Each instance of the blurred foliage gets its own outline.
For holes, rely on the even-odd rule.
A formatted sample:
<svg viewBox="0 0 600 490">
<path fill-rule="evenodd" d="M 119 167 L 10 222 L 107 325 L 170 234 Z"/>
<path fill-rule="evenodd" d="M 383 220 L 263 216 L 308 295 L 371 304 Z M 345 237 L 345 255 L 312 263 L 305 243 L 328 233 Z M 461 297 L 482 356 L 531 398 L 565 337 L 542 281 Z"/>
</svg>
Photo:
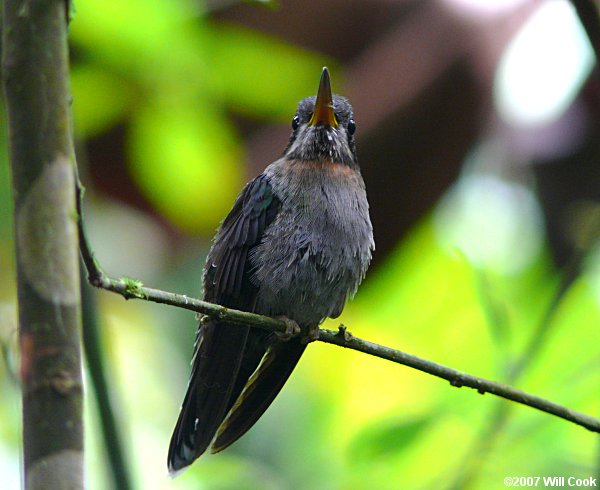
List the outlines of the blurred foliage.
<svg viewBox="0 0 600 490">
<path fill-rule="evenodd" d="M 598 437 L 574 425 L 521 406 L 511 407 L 510 418 L 494 443 L 474 459 L 470 451 L 501 401 L 449 385 L 428 375 L 351 351 L 321 344 L 311 345 L 285 390 L 255 428 L 232 448 L 217 456 L 206 456 L 172 482 L 166 475 L 166 450 L 187 380 L 195 326 L 193 314 L 142 302 L 128 302 L 107 293 L 99 293 L 103 343 L 132 474 L 139 489 L 347 489 L 448 488 L 471 464 L 479 474 L 472 488 L 503 488 L 503 477 L 535 475 L 593 476 L 598 470 Z M 231 116 L 287 124 L 298 99 L 313 92 L 320 67 L 332 60 L 238 26 L 208 21 L 199 3 L 191 0 L 134 0 L 126 2 L 80 0 L 71 28 L 73 105 L 77 138 L 84 142 L 117 127 L 125 128 L 128 171 L 156 212 L 189 236 L 210 236 L 245 180 L 243 144 Z M 367 280 L 340 320 L 355 334 L 478 375 L 502 380 L 530 341 L 557 288 L 559 277 L 548 258 L 534 195 L 492 176 L 475 180 L 472 173 L 464 177 Z M 518 387 L 597 417 L 600 367 L 599 292 L 590 275 L 583 275 L 569 288 L 548 325 L 548 340 L 518 382 Z M 197 296 L 207 240 L 201 245 L 188 236 L 171 249 L 171 235 L 156 224 L 157 219 L 97 194 L 89 203 L 91 236 L 97 226 L 104 238 L 93 239 L 101 263 L 113 274 L 151 277 L 155 286 Z M 16 488 L 19 480 L 18 390 L 9 371 L 16 369 L 10 360 L 0 365 L 0 488 Z M 6 140 L 0 135 L 0 273 L 3 278 L 14 278 Z M 106 489 L 109 484 L 95 409 L 88 395 L 87 453 L 89 489 Z M 10 353 L 15 351 L 15 287 L 13 279 L 0 281 L 0 340 Z M 480 193 L 474 202 L 465 192 L 474 186 Z M 586 265 L 594 271 L 600 262 L 599 254 Z M 512 265 L 525 247 L 528 255 Z M 339 321 L 325 324 L 334 329 Z"/>
<path fill-rule="evenodd" d="M 128 129 L 129 166 L 133 177 L 149 201 L 173 223 L 188 231 L 211 232 L 229 208 L 243 182 L 241 163 L 243 159 L 239 138 L 228 116 L 229 111 L 256 118 L 266 118 L 279 121 L 290 118 L 290 110 L 300 98 L 313 89 L 315 68 L 324 65 L 324 57 L 285 44 L 278 40 L 235 26 L 211 23 L 204 20 L 199 4 L 189 1 L 151 0 L 116 4 L 99 0 L 88 0 L 79 4 L 71 30 L 74 54 L 73 85 L 75 127 L 80 138 L 89 138 L 117 123 L 126 122 Z"/>
</svg>

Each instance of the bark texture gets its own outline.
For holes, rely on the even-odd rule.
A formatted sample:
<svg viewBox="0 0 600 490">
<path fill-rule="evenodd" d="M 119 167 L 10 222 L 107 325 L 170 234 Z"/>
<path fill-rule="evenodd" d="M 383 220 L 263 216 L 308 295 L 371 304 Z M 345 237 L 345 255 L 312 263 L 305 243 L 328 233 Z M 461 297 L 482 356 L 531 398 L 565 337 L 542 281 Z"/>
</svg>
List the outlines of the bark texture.
<svg viewBox="0 0 600 490">
<path fill-rule="evenodd" d="M 23 415 L 24 481 L 26 489 L 83 489 L 83 403 L 80 342 L 81 324 L 73 148 L 71 130 L 68 66 L 66 5 L 64 0 L 4 0 L 2 69 L 8 119 L 10 160 L 13 182 L 18 289 Z"/>
</svg>

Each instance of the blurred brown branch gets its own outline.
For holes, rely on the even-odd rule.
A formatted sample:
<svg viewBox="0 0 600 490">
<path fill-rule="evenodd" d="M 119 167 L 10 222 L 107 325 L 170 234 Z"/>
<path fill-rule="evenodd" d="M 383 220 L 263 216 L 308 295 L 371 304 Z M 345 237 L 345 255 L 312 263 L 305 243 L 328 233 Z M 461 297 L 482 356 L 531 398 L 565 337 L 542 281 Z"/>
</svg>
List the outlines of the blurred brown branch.
<svg viewBox="0 0 600 490">
<path fill-rule="evenodd" d="M 394 349 L 361 339 L 350 334 L 344 326 L 340 326 L 338 332 L 325 329 L 319 331 L 319 341 L 351 349 L 413 368 L 449 381 L 452 386 L 473 388 L 480 394 L 489 393 L 548 413 L 582 426 L 593 432 L 600 432 L 600 420 L 504 384 L 482 378 Z M 80 246 L 83 260 L 87 270 L 89 283 L 93 286 L 120 294 L 126 299 L 140 299 L 173 306 L 197 312 L 218 321 L 226 321 L 230 323 L 247 325 L 275 332 L 287 333 L 288 325 L 283 321 L 252 313 L 235 310 L 183 295 L 146 287 L 139 281 L 128 278 L 113 279 L 103 273 L 94 257 L 84 230 L 82 208 L 82 199 L 83 189 L 79 181 L 77 187 Z"/>
<path fill-rule="evenodd" d="M 597 6 L 593 0 L 571 0 L 571 1 L 584 28 L 596 55 L 597 60 L 600 60 L 600 13 Z"/>
<path fill-rule="evenodd" d="M 68 67 L 67 30 L 64 0 L 34 1 L 6 0 L 3 4 L 2 72 L 8 119 L 9 152 L 12 174 L 19 316 L 20 371 L 23 407 L 23 467 L 24 489 L 84 489 L 83 390 L 81 359 L 81 325 L 77 233 L 73 212 L 75 205 L 73 178 L 74 154 L 70 128 L 71 122 Z"/>
</svg>

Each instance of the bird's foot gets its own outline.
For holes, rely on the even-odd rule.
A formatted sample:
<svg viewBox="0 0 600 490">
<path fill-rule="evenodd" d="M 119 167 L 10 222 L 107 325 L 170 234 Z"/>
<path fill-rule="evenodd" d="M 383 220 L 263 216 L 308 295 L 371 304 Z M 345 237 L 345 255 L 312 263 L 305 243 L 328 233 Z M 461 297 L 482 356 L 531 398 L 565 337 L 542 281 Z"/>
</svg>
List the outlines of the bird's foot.
<svg viewBox="0 0 600 490">
<path fill-rule="evenodd" d="M 313 342 L 319 339 L 320 335 L 320 330 L 319 325 L 312 325 L 307 329 L 306 333 L 307 334 L 302 337 L 301 342 L 301 343 L 306 344 Z"/>
<path fill-rule="evenodd" d="M 296 336 L 301 332 L 299 325 L 294 321 L 284 316 L 279 316 L 275 319 L 282 321 L 286 324 L 286 330 L 282 332 L 275 332 L 276 336 L 282 341 L 287 341 Z"/>
</svg>

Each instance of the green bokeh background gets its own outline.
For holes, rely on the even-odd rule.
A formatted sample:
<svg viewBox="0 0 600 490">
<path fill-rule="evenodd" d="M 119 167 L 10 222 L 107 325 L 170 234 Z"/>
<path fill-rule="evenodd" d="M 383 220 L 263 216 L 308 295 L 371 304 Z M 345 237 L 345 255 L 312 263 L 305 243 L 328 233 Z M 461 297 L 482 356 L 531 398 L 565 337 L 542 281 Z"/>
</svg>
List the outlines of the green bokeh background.
<svg viewBox="0 0 600 490">
<path fill-rule="evenodd" d="M 509 404 L 505 423 L 495 422 L 494 416 L 505 402 L 376 358 L 318 343 L 311 345 L 286 388 L 256 427 L 232 448 L 218 455 L 204 457 L 177 479 L 168 479 L 165 462 L 169 439 L 186 386 L 195 327 L 193 314 L 142 302 L 125 302 L 118 296 L 100 292 L 98 296 L 103 342 L 117 414 L 134 483 L 141 489 L 421 489 L 459 487 L 479 489 L 502 488 L 504 476 L 600 476 L 600 446 L 598 436 L 565 421 L 522 406 Z M 133 276 L 152 286 L 196 296 L 200 293 L 201 268 L 212 234 L 247 178 L 244 142 L 231 118 L 240 116 L 266 124 L 288 124 L 298 100 L 314 92 L 321 65 L 328 64 L 341 84 L 343 77 L 337 61 L 250 29 L 213 20 L 192 0 L 80 0 L 71 26 L 73 110 L 78 147 L 118 126 L 124 127 L 127 171 L 152 211 L 141 211 L 90 188 L 87 199 L 88 225 L 99 259 L 110 274 Z M 561 279 L 550 258 L 532 189 L 503 183 L 515 199 L 523 198 L 533 210 L 529 215 L 518 205 L 494 237 L 498 250 L 478 261 L 462 245 L 466 237 L 476 237 L 477 219 L 491 220 L 499 203 L 482 197 L 481 207 L 461 205 L 470 186 L 487 185 L 466 163 L 464 176 L 370 274 L 339 320 L 326 322 L 325 327 L 347 324 L 353 334 L 481 376 L 504 381 L 544 318 Z M 522 389 L 591 415 L 600 416 L 600 319 L 596 258 L 590 256 L 583 274 L 568 288 L 547 323 L 543 347 L 533 356 L 516 384 Z M 5 362 L 0 365 L 0 489 L 19 486 L 20 440 L 19 392 L 16 380 L 16 298 L 6 134 L 0 134 L 0 327 Z M 95 407 L 87 382 L 87 478 L 89 490 L 111 488 Z M 522 249 L 529 247 L 527 257 L 519 258 Z M 85 174 L 85 153 L 79 157 Z"/>
</svg>

